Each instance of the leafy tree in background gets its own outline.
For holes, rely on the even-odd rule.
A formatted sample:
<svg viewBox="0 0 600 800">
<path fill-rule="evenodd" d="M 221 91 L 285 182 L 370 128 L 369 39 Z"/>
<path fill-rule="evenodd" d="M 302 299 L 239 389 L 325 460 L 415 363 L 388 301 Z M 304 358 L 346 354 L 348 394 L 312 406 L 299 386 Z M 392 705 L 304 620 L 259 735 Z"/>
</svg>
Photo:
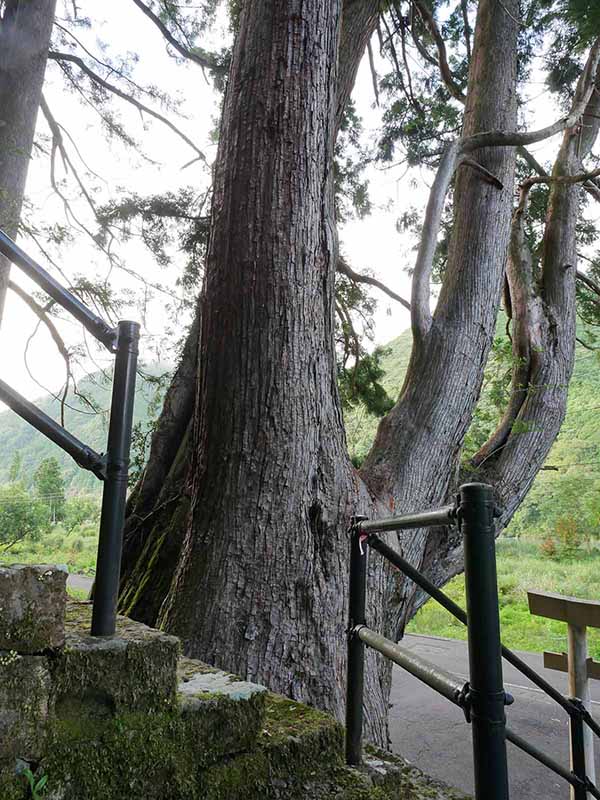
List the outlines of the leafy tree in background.
<svg viewBox="0 0 600 800">
<path fill-rule="evenodd" d="M 96 498 L 83 496 L 74 496 L 67 499 L 64 505 L 62 523 L 68 534 L 85 523 L 94 524 L 99 523 L 100 513 L 100 504 Z"/>
<path fill-rule="evenodd" d="M 9 475 L 9 483 L 15 483 L 19 481 L 21 477 L 22 461 L 22 457 L 20 451 L 16 451 L 14 455 L 10 466 Z"/>
<path fill-rule="evenodd" d="M 53 524 L 64 519 L 65 509 L 65 486 L 59 462 L 53 457 L 43 459 L 33 474 L 33 485 L 37 498 L 49 508 L 50 512 L 50 519 Z"/>
<path fill-rule="evenodd" d="M 6 549 L 27 537 L 34 539 L 47 530 L 48 524 L 48 509 L 46 505 L 33 496 L 20 484 L 7 484 L 0 487 L 0 546 Z"/>
</svg>

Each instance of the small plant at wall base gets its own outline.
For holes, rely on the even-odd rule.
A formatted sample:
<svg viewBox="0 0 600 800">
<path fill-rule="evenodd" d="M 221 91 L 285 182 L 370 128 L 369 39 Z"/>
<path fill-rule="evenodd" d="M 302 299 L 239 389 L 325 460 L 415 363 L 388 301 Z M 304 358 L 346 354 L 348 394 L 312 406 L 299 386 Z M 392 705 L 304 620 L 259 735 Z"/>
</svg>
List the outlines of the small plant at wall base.
<svg viewBox="0 0 600 800">
<path fill-rule="evenodd" d="M 26 768 L 22 774 L 26 779 L 29 787 L 31 800 L 41 800 L 43 794 L 47 786 L 48 776 L 44 774 L 39 778 L 37 778 L 30 768 Z"/>
</svg>

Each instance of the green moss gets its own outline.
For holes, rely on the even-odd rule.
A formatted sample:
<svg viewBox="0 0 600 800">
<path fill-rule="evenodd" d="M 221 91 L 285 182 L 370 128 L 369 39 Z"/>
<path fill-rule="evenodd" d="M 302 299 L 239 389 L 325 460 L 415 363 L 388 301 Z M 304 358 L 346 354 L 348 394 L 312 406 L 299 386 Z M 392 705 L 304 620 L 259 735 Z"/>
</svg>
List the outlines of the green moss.
<svg viewBox="0 0 600 800">
<path fill-rule="evenodd" d="M 91 621 L 91 603 L 71 603 L 67 606 L 65 646 L 51 660 L 53 690 L 57 705 L 78 703 L 85 715 L 85 705 L 91 697 L 93 707 L 103 694 L 108 709 L 117 713 L 130 710 L 160 712 L 176 708 L 176 669 L 180 646 L 178 640 L 122 617 L 118 617 L 116 637 L 106 639 L 91 637 L 89 633 Z"/>
<path fill-rule="evenodd" d="M 25 800 L 27 795 L 26 782 L 22 779 L 14 775 L 4 774 L 0 771 L 0 797 L 3 800 Z"/>
</svg>

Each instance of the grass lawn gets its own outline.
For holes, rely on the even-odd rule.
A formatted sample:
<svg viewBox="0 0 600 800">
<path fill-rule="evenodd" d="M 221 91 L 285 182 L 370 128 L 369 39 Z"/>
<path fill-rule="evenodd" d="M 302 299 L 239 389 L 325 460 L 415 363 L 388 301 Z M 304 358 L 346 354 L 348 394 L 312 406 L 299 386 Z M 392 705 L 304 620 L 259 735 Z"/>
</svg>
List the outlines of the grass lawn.
<svg viewBox="0 0 600 800">
<path fill-rule="evenodd" d="M 90 526 L 79 528 L 69 534 L 58 525 L 51 533 L 43 535 L 36 541 L 27 538 L 17 543 L 8 550 L 0 550 L 0 564 L 28 563 L 66 565 L 70 573 L 94 575 L 96 562 L 98 534 L 96 526 Z"/>
<path fill-rule="evenodd" d="M 528 589 L 552 592 L 588 599 L 600 600 L 600 551 L 595 550 L 588 554 L 582 551 L 574 559 L 557 561 L 542 556 L 536 543 L 513 539 L 502 539 L 497 541 L 497 562 L 501 626 L 503 643 L 512 649 L 536 652 L 547 650 L 561 652 L 567 649 L 567 625 L 563 623 L 530 615 L 526 595 Z M 417 614 L 407 628 L 408 632 L 466 640 L 466 628 L 432 599 Z M 444 591 L 455 601 L 465 609 L 464 575 L 451 580 Z M 589 654 L 600 660 L 600 630 L 588 629 Z"/>
<path fill-rule="evenodd" d="M 513 539 L 502 539 L 497 542 L 498 581 L 503 642 L 514 649 L 538 652 L 545 650 L 563 651 L 567 648 L 566 624 L 529 615 L 526 594 L 528 589 L 550 591 L 583 598 L 600 599 L 600 551 L 580 552 L 575 559 L 557 561 L 542 556 L 537 543 Z M 91 526 L 68 534 L 58 527 L 37 541 L 23 540 L 8 551 L 0 551 L 0 563 L 38 563 L 65 564 L 71 573 L 94 575 L 97 546 L 97 530 Z M 408 627 L 408 632 L 435 635 L 449 638 L 466 639 L 466 628 L 434 601 L 429 601 L 417 614 Z M 464 576 L 458 576 L 444 588 L 450 597 L 465 608 Z M 600 660 L 600 630 L 589 629 L 590 654 Z M 83 597 L 84 593 L 73 590 L 74 595 Z"/>
</svg>

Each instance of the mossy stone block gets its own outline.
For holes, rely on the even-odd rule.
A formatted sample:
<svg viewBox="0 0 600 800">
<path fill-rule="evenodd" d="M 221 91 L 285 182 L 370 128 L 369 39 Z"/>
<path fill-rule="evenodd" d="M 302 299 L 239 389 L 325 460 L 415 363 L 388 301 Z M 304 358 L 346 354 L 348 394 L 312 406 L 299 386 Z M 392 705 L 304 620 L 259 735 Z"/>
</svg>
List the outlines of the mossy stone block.
<svg viewBox="0 0 600 800">
<path fill-rule="evenodd" d="M 0 764 L 14 763 L 17 758 L 30 761 L 38 759 L 44 751 L 51 703 L 50 677 L 47 658 L 40 656 L 22 656 L 13 651 L 0 651 Z"/>
<path fill-rule="evenodd" d="M 169 711 L 177 706 L 177 683 L 176 670 L 180 647 L 179 639 L 123 617 L 118 617 L 116 635 L 109 637 L 92 637 L 90 633 L 91 603 L 69 603 L 67 609 L 65 645 L 51 661 L 56 717 L 92 717 L 113 716 L 129 711 L 155 713 Z"/>
<path fill-rule="evenodd" d="M 331 772 L 342 765 L 343 731 L 340 725 L 328 715 L 282 697 L 267 693 L 265 723 L 254 748 L 236 758 L 211 766 L 200 774 L 199 795 L 205 800 L 291 800 L 303 800 L 310 796 L 306 790 L 307 784 L 322 785 Z"/>
<path fill-rule="evenodd" d="M 180 660 L 178 688 L 182 719 L 190 735 L 204 753 L 210 753 L 211 761 L 246 750 L 254 746 L 264 723 L 267 691 L 265 687 L 242 680 L 233 675 L 210 668 L 200 662 L 185 658 Z M 207 763 L 205 756 L 202 762 Z"/>
<path fill-rule="evenodd" d="M 62 646 L 64 639 L 64 628 L 67 572 L 55 566 L 41 565 L 15 565 L 11 566 L 0 566 L 0 650 L 10 650 L 25 654 L 34 654 Z"/>
</svg>

